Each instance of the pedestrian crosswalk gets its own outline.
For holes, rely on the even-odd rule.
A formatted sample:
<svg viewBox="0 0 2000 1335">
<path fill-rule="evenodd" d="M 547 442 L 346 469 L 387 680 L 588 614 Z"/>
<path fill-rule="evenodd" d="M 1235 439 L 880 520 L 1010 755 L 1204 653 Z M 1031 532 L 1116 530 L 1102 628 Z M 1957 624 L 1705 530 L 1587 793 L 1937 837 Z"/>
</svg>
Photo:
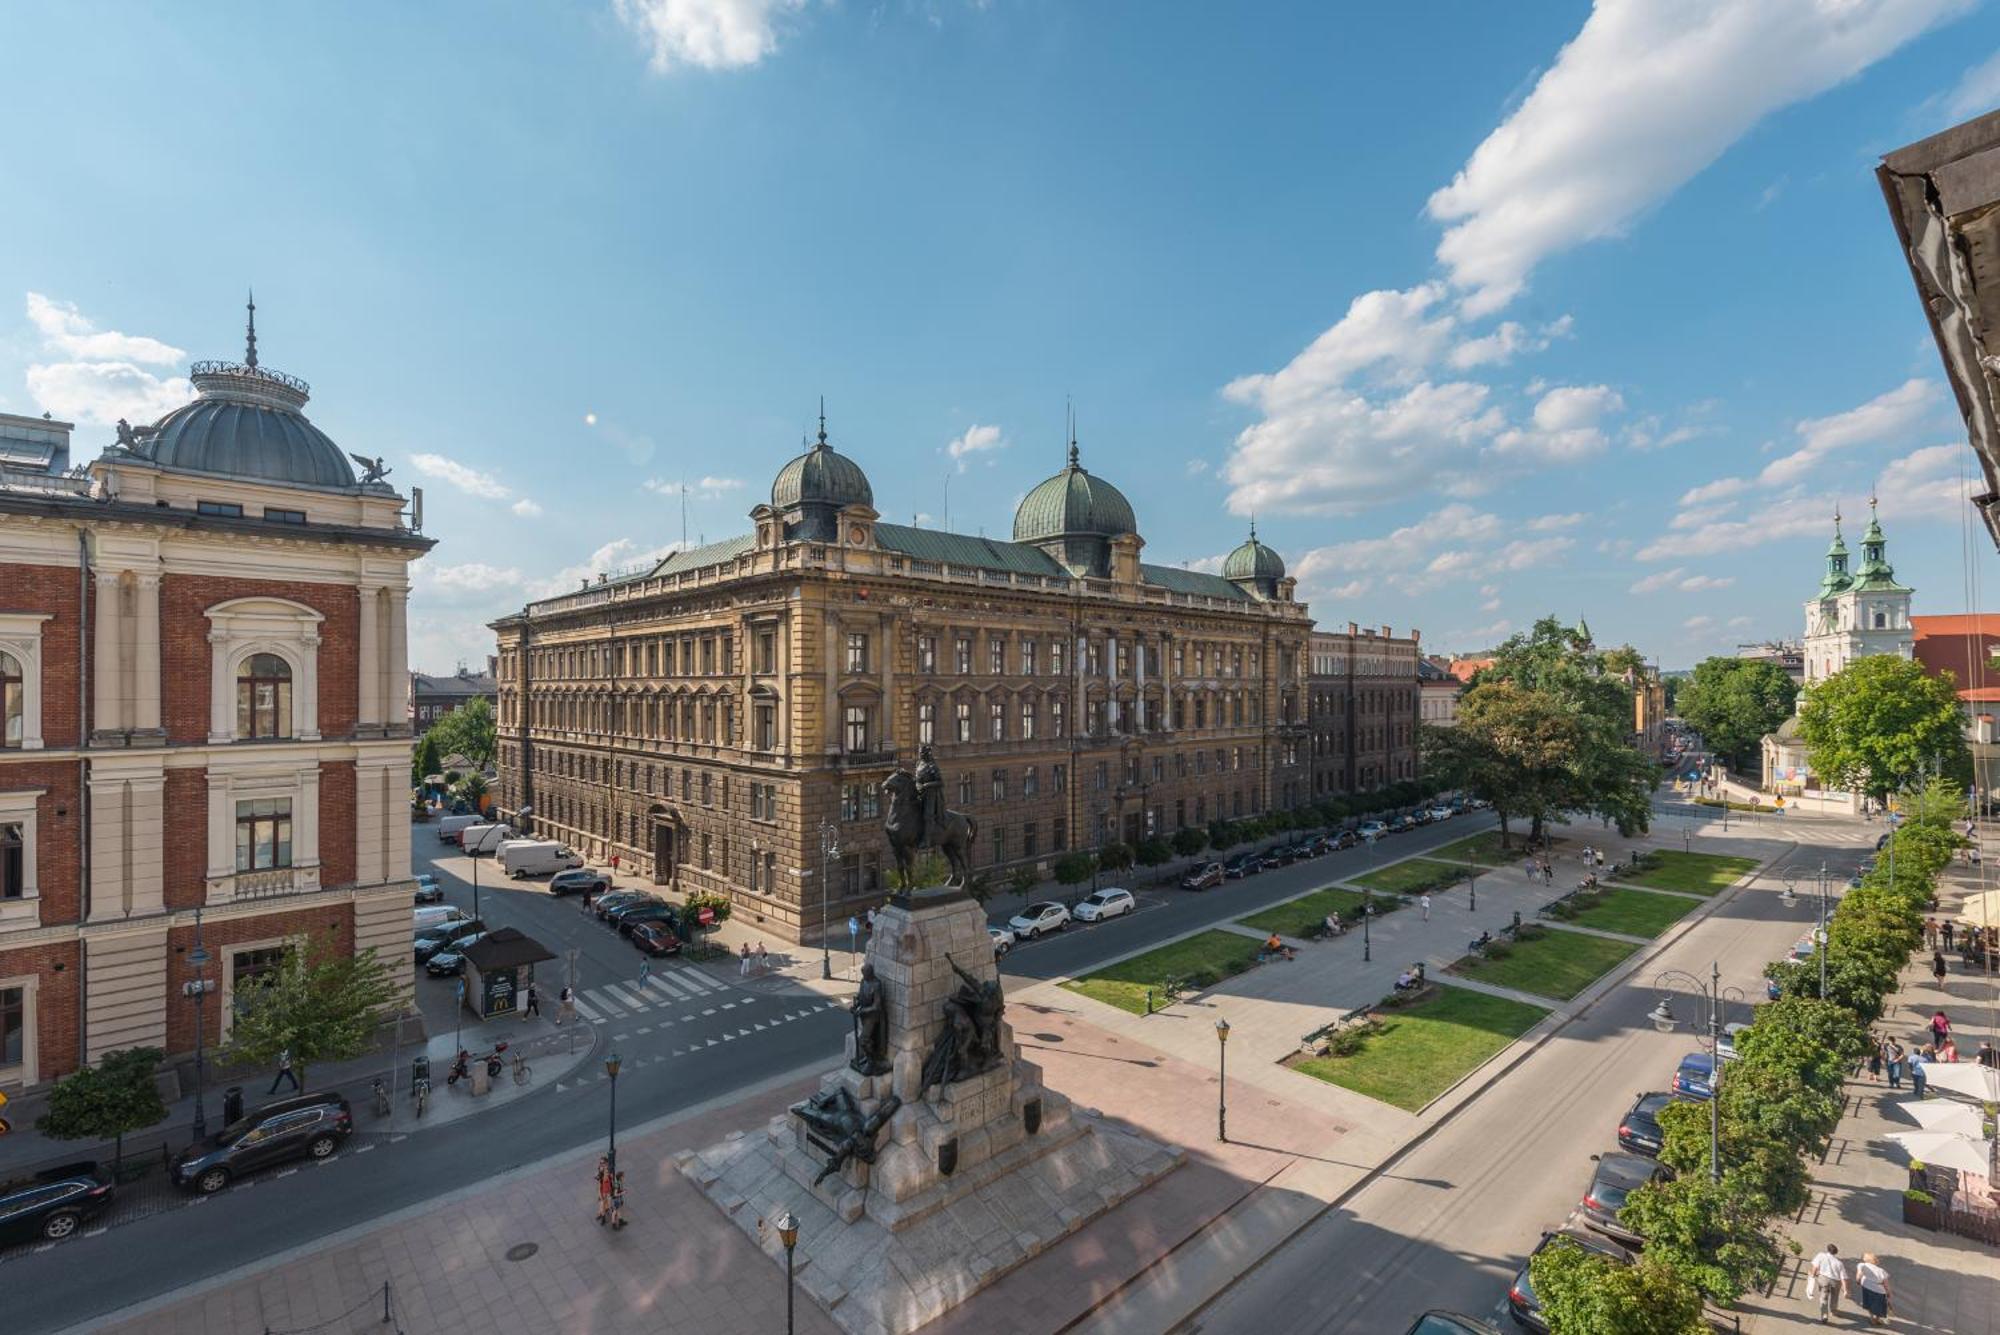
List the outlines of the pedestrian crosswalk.
<svg viewBox="0 0 2000 1335">
<path fill-rule="evenodd" d="M 680 1019 L 691 1019 L 703 1013 L 712 1014 L 719 1008 L 732 1008 L 749 998 L 732 985 L 710 977 L 691 966 L 655 965 L 644 979 L 635 976 L 628 980 L 583 990 L 574 998 L 578 1016 L 594 1024 L 605 1024 L 641 1016 L 651 1019 L 672 1018 L 678 1007 Z"/>
</svg>

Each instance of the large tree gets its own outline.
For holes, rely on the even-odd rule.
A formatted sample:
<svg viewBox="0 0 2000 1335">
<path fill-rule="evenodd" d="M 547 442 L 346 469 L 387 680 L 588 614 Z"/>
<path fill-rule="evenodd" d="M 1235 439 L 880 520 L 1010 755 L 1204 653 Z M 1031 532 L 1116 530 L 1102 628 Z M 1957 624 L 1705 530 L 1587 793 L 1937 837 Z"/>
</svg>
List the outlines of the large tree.
<svg viewBox="0 0 2000 1335">
<path fill-rule="evenodd" d="M 1677 690 L 1678 715 L 1697 729 L 1712 748 L 1730 759 L 1734 769 L 1744 769 L 1748 757 L 1756 753 L 1762 737 L 1778 728 L 1793 710 L 1799 687 L 1777 663 L 1731 657 L 1711 657 L 1695 665 L 1692 676 Z"/>
<path fill-rule="evenodd" d="M 1885 654 L 1862 657 L 1810 689 L 1800 715 L 1800 733 L 1807 746 L 1809 766 L 1827 786 L 1859 792 L 1877 800 L 1935 773 L 1962 785 L 1970 778 L 1970 760 L 1963 734 L 1963 716 L 1952 673 L 1930 676 L 1919 662 Z"/>
<path fill-rule="evenodd" d="M 1669 1267 L 1645 1256 L 1628 1266 L 1577 1245 L 1556 1244 L 1539 1251 L 1530 1261 L 1530 1278 L 1550 1335 L 1702 1335 L 1706 1330 L 1701 1293 Z"/>
<path fill-rule="evenodd" d="M 425 735 L 435 741 L 442 756 L 463 755 L 481 769 L 491 764 L 497 750 L 497 731 L 491 703 L 483 697 L 476 697 L 432 725 Z"/>
<path fill-rule="evenodd" d="M 35 1122 L 36 1131 L 55 1140 L 108 1139 L 114 1140 L 114 1176 L 122 1167 L 122 1136 L 165 1120 L 169 1111 L 158 1091 L 155 1073 L 164 1053 L 158 1048 L 139 1047 L 108 1052 L 98 1065 L 82 1067 L 60 1080 L 50 1091 L 47 1110 Z"/>
<path fill-rule="evenodd" d="M 365 1052 L 382 1026 L 391 1020 L 407 999 L 372 948 L 353 955 L 339 954 L 314 942 L 288 948 L 277 966 L 238 986 L 237 1007 L 225 1053 L 228 1060 L 268 1065 L 289 1052 L 299 1082 L 303 1087 L 310 1064 L 350 1059 Z"/>
</svg>

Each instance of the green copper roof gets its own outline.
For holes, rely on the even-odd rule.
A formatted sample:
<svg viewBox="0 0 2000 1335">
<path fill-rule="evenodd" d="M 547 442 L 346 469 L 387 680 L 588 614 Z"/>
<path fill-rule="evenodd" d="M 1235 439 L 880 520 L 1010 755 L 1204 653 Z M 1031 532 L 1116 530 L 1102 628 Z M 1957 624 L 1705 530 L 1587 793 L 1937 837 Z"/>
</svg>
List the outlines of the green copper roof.
<svg viewBox="0 0 2000 1335">
<path fill-rule="evenodd" d="M 789 461 L 777 474 L 772 486 L 771 503 L 775 509 L 784 510 L 802 503 L 820 503 L 842 506 L 853 504 L 872 505 L 872 488 L 862 468 L 830 447 L 822 424 L 818 441 L 805 453 Z"/>
<path fill-rule="evenodd" d="M 648 578 L 674 574 L 732 560 L 755 547 L 755 535 L 745 535 L 670 554 L 660 562 L 647 574 Z"/>
<path fill-rule="evenodd" d="M 1016 510 L 1013 535 L 1016 542 L 1029 542 L 1070 535 L 1113 536 L 1138 532 L 1133 510 L 1123 494 L 1109 482 L 1088 473 L 1080 465 L 1076 446 L 1071 444 L 1067 467 L 1031 490 Z"/>
<path fill-rule="evenodd" d="M 1142 563 L 1140 567 L 1142 581 L 1174 593 L 1242 601 L 1250 601 L 1242 589 L 1221 576 L 1174 567 Z"/>
<path fill-rule="evenodd" d="M 885 550 L 900 553 L 918 560 L 1012 573 L 1065 578 L 1066 573 L 1059 564 L 1039 549 L 1017 543 L 885 523 L 875 525 L 876 543 Z"/>
<path fill-rule="evenodd" d="M 1286 573 L 1285 563 L 1280 555 L 1257 539 L 1253 525 L 1248 539 L 1226 557 L 1221 576 L 1227 580 L 1282 579 Z"/>
</svg>

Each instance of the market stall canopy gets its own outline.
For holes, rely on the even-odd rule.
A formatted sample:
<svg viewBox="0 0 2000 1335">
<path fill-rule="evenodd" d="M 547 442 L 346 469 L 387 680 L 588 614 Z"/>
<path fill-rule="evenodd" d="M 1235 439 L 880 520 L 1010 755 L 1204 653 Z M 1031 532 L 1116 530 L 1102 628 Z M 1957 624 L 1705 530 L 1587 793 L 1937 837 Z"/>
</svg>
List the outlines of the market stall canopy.
<svg viewBox="0 0 2000 1335">
<path fill-rule="evenodd" d="M 537 941 L 514 928 L 500 928 L 485 935 L 466 950 L 464 955 L 469 964 L 483 973 L 515 968 L 557 958 Z"/>
<path fill-rule="evenodd" d="M 2000 926 L 2000 889 L 1967 896 L 1960 906 L 1955 916 L 1957 921 L 1978 925 Z"/>
<path fill-rule="evenodd" d="M 1990 1163 L 1991 1146 L 1989 1141 L 1942 1132 L 1919 1131 L 1891 1133 L 1884 1138 L 1900 1145 L 1910 1154 L 1912 1160 L 1933 1166 L 1948 1167 L 1962 1172 L 1984 1175 Z"/>
<path fill-rule="evenodd" d="M 1975 1139 L 1984 1137 L 1984 1121 L 1980 1111 L 1971 1104 L 1947 1099 L 1926 1099 L 1893 1105 L 1901 1112 L 1911 1117 L 1926 1131 L 1960 1135 Z"/>
<path fill-rule="evenodd" d="M 1989 1103 L 2000 1102 L 2000 1070 L 1970 1062 L 1944 1062 L 1932 1061 L 1925 1064 L 1924 1072 L 1930 1088 Z"/>
</svg>

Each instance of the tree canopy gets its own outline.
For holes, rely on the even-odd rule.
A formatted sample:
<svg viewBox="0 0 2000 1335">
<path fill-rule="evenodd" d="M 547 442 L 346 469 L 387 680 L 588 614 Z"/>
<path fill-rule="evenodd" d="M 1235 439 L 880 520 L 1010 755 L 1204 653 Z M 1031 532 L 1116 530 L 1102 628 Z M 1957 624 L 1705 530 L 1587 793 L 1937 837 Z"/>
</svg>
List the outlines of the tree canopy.
<svg viewBox="0 0 2000 1335">
<path fill-rule="evenodd" d="M 1948 671 L 1933 678 L 1920 663 L 1889 654 L 1862 657 L 1810 689 L 1800 715 L 1800 732 L 1807 748 L 1810 767 L 1827 786 L 1860 792 L 1878 800 L 1933 772 L 1962 785 L 1970 778 L 1970 763 L 1955 680 Z"/>
<path fill-rule="evenodd" d="M 1542 1249 L 1530 1261 L 1530 1279 L 1551 1335 L 1702 1335 L 1706 1330 L 1701 1295 L 1675 1271 L 1645 1257 L 1628 1266 L 1580 1246 L 1558 1244 Z"/>
<path fill-rule="evenodd" d="M 426 740 L 434 740 L 442 756 L 463 755 L 481 769 L 491 764 L 497 752 L 497 731 L 491 703 L 483 697 L 476 697 L 440 719 L 425 733 Z"/>
<path fill-rule="evenodd" d="M 1778 728 L 1792 712 L 1799 688 L 1786 671 L 1774 662 L 1728 657 L 1711 657 L 1695 665 L 1692 676 L 1677 689 L 1678 715 L 1697 729 L 1712 748 L 1729 758 L 1734 768 L 1743 769 L 1748 756 L 1756 752 L 1762 737 Z"/>
<path fill-rule="evenodd" d="M 302 1088 L 309 1066 L 318 1062 L 348 1060 L 365 1052 L 381 1027 L 392 1019 L 406 999 L 372 948 L 353 955 L 339 954 L 315 942 L 287 949 L 277 966 L 238 986 L 236 1013 L 225 1052 L 228 1059 L 269 1065 L 288 1052 Z"/>
<path fill-rule="evenodd" d="M 164 1054 L 158 1048 L 140 1047 L 107 1052 L 98 1065 L 80 1068 L 59 1081 L 50 1091 L 47 1110 L 35 1122 L 36 1131 L 59 1140 L 115 1140 L 114 1169 L 122 1165 L 122 1136 L 165 1120 L 169 1111 L 156 1089 L 155 1072 Z"/>
</svg>

